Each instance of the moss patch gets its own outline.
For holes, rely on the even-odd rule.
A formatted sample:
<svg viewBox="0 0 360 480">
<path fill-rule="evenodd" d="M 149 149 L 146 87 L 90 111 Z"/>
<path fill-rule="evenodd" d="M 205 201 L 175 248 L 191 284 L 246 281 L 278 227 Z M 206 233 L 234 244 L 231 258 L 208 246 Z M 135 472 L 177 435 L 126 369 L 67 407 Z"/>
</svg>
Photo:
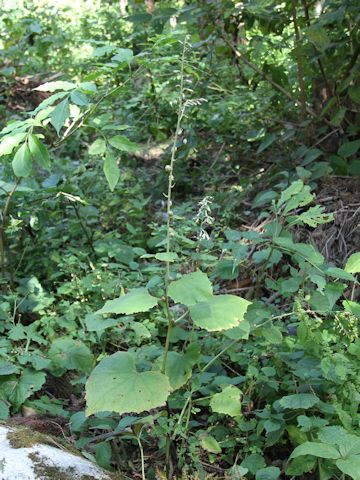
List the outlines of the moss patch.
<svg viewBox="0 0 360 480">
<path fill-rule="evenodd" d="M 42 444 L 47 445 L 58 448 L 61 447 L 70 453 L 82 457 L 79 451 L 67 443 L 63 439 L 57 438 L 53 438 L 52 436 L 43 434 L 25 427 L 21 427 L 19 428 L 15 428 L 11 430 L 7 434 L 7 438 L 12 448 L 16 449 L 19 448 L 30 448 L 38 444 Z"/>
<path fill-rule="evenodd" d="M 12 448 L 16 449 L 21 448 L 30 448 L 37 444 L 43 444 L 55 446 L 47 436 L 24 427 L 16 429 L 10 430 L 7 434 L 7 438 Z"/>
<path fill-rule="evenodd" d="M 36 476 L 43 480 L 98 480 L 98 476 L 80 475 L 76 474 L 76 469 L 72 467 L 65 468 L 61 468 L 56 466 L 50 466 L 46 464 L 40 456 L 35 453 L 30 453 L 29 456 L 33 463 L 34 469 Z"/>
</svg>

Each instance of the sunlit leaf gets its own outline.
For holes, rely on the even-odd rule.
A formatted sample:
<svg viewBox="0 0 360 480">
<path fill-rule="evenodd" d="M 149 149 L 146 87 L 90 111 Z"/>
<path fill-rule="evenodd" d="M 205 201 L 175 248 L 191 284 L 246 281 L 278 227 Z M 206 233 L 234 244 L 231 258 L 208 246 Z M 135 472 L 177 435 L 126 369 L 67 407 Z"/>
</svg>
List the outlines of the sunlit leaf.
<svg viewBox="0 0 360 480">
<path fill-rule="evenodd" d="M 159 372 L 155 371 L 138 372 L 136 368 L 134 357 L 128 352 L 118 352 L 101 361 L 91 374 L 86 385 L 86 397 L 87 405 L 86 414 L 90 415 L 94 413 L 105 411 L 112 411 L 121 414 L 133 412 L 138 413 L 162 406 L 165 402 L 170 392 L 170 385 L 167 376 Z"/>
</svg>

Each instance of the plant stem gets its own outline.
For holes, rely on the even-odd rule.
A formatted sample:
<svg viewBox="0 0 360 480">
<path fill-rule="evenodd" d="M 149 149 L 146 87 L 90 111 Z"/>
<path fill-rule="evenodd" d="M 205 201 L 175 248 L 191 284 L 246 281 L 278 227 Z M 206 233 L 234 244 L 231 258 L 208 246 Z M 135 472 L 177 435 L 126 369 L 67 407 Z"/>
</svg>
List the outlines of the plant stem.
<svg viewBox="0 0 360 480">
<path fill-rule="evenodd" d="M 183 47 L 180 68 L 180 84 L 178 106 L 178 115 L 177 122 L 171 153 L 170 164 L 165 168 L 168 173 L 167 204 L 166 242 L 166 252 L 167 256 L 165 278 L 165 308 L 168 324 L 167 334 L 165 343 L 163 361 L 161 371 L 164 374 L 166 370 L 167 360 L 170 344 L 172 330 L 174 323 L 174 319 L 169 304 L 169 298 L 168 291 L 170 279 L 170 263 L 169 258 L 171 247 L 171 238 L 172 234 L 171 227 L 171 219 L 173 214 L 172 209 L 172 191 L 174 184 L 174 177 L 173 173 L 174 169 L 174 165 L 176 158 L 177 144 L 180 131 L 181 122 L 184 114 L 184 66 L 187 40 L 185 36 Z M 171 473 L 170 463 L 171 440 L 170 435 L 167 435 L 166 440 L 166 475 L 169 480 Z"/>
<path fill-rule="evenodd" d="M 178 105 L 178 115 L 176 128 L 171 153 L 170 163 L 167 167 L 168 176 L 167 201 L 167 212 L 166 235 L 166 252 L 168 258 L 171 248 L 171 220 L 173 212 L 172 211 L 172 195 L 174 176 L 173 174 L 176 157 L 177 143 L 180 131 L 181 122 L 184 114 L 184 65 L 186 49 L 186 37 L 183 46 L 180 69 L 180 85 Z M 168 321 L 168 328 L 166 340 L 162 367 L 161 372 L 164 373 L 166 368 L 167 357 L 170 345 L 171 332 L 174 324 L 174 320 L 169 305 L 168 289 L 170 280 L 170 261 L 166 260 L 165 287 L 165 308 Z"/>
<path fill-rule="evenodd" d="M 141 466 L 142 476 L 142 480 L 146 480 L 145 471 L 145 467 L 144 452 L 142 444 L 140 439 L 140 435 L 138 436 L 136 436 L 137 442 L 139 446 L 141 458 Z"/>
</svg>

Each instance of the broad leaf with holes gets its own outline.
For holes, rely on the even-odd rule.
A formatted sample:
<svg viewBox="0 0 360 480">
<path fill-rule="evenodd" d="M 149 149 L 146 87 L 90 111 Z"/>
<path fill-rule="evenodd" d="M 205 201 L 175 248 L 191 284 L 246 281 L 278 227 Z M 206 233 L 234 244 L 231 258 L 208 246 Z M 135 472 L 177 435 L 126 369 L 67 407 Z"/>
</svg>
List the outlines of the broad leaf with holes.
<svg viewBox="0 0 360 480">
<path fill-rule="evenodd" d="M 159 372 L 155 371 L 138 372 L 136 368 L 134 357 L 128 352 L 118 352 L 108 357 L 101 361 L 91 374 L 87 382 L 86 387 L 87 415 L 104 411 L 112 411 L 121 414 L 133 412 L 138 413 L 162 406 L 170 393 L 170 385 L 167 376 Z"/>
<path fill-rule="evenodd" d="M 184 275 L 180 279 L 175 281 L 170 284 L 168 291 L 169 296 L 176 302 L 189 306 L 193 305 L 197 303 L 206 301 L 212 298 L 212 285 L 206 274 L 198 270 L 196 272 Z"/>
<path fill-rule="evenodd" d="M 243 320 L 250 302 L 240 297 L 232 295 L 218 295 L 212 297 L 210 300 L 198 303 L 194 305 L 190 306 L 190 315 L 195 324 L 196 325 L 208 331 L 217 331 L 226 330 L 238 326 L 241 320 Z"/>
<path fill-rule="evenodd" d="M 140 312 L 145 312 L 157 305 L 158 301 L 156 297 L 151 296 L 148 292 L 146 288 L 138 288 L 132 290 L 128 293 L 120 297 L 113 300 L 107 301 L 102 309 L 99 310 L 95 313 L 100 314 L 110 313 L 117 314 L 125 314 L 127 315 Z"/>
</svg>

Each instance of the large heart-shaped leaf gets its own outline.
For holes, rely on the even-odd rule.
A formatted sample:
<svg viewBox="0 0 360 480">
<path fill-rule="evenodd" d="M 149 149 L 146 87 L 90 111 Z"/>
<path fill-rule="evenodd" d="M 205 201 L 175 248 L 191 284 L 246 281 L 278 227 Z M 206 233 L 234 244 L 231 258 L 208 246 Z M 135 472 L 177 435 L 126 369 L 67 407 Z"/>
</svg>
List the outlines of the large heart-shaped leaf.
<svg viewBox="0 0 360 480">
<path fill-rule="evenodd" d="M 149 294 L 146 288 L 138 288 L 132 290 L 128 293 L 118 298 L 106 302 L 102 309 L 101 309 L 94 313 L 101 314 L 109 313 L 118 314 L 125 314 L 127 315 L 140 312 L 145 312 L 149 310 L 154 307 L 158 303 L 158 299 L 154 297 Z"/>
<path fill-rule="evenodd" d="M 160 406 L 164 404 L 170 392 L 170 385 L 167 376 L 159 372 L 155 371 L 138 372 L 136 368 L 134 357 L 128 352 L 118 352 L 101 361 L 91 374 L 86 385 L 87 415 L 103 411 L 112 411 L 121 414 L 133 412 L 140 413 Z"/>
<path fill-rule="evenodd" d="M 190 316 L 196 325 L 208 331 L 219 331 L 228 329 L 239 325 L 240 321 L 243 320 L 250 302 L 240 297 L 232 295 L 218 295 L 205 302 L 201 302 L 194 305 L 190 306 Z"/>
<path fill-rule="evenodd" d="M 193 305 L 199 302 L 203 302 L 209 300 L 212 296 L 212 285 L 206 274 L 198 270 L 198 271 L 189 274 L 183 275 L 180 279 L 175 281 L 170 284 L 168 291 L 169 296 L 176 302 L 189 306 Z"/>
</svg>

